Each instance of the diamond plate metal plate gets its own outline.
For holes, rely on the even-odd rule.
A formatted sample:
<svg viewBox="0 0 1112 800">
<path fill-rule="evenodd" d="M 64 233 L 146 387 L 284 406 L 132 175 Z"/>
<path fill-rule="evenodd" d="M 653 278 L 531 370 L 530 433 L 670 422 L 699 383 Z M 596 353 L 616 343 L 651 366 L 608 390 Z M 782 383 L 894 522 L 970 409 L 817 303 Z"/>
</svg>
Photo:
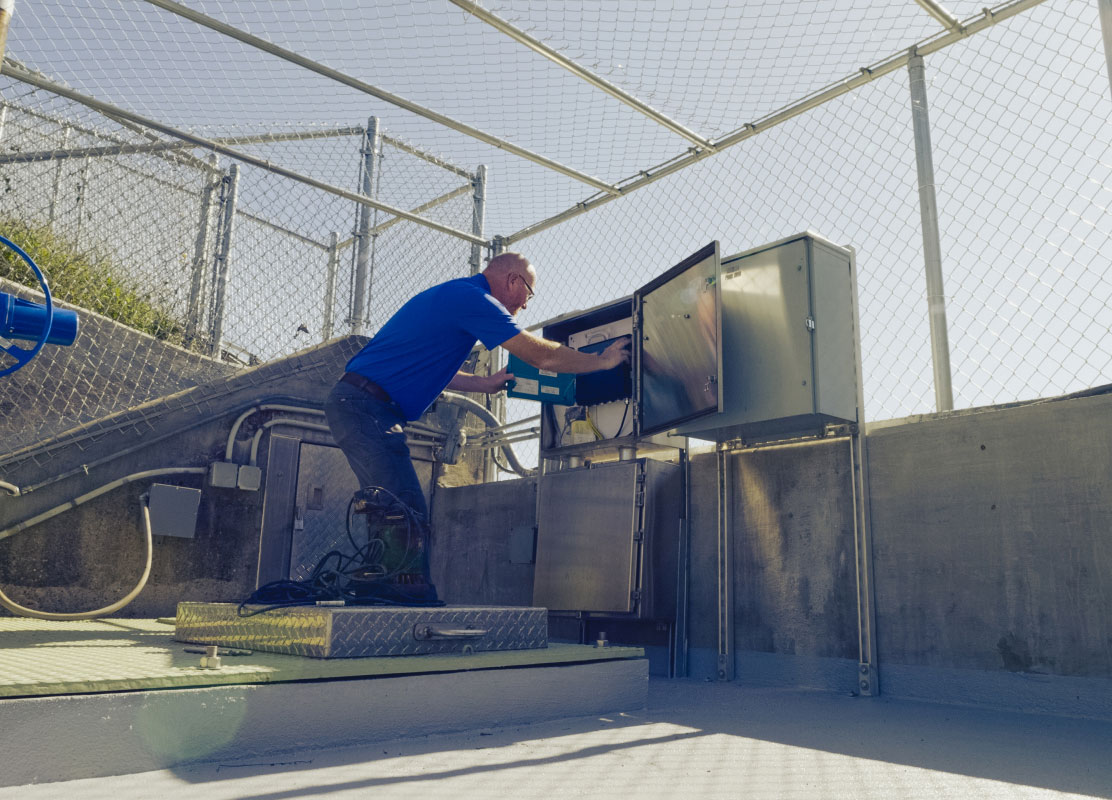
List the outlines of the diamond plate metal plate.
<svg viewBox="0 0 1112 800">
<path fill-rule="evenodd" d="M 236 603 L 179 603 L 174 638 L 178 641 L 234 647 L 319 658 L 348 658 L 547 648 L 547 610 L 542 608 L 516 607 L 467 607 L 413 608 L 383 607 L 299 607 L 273 610 L 247 617 L 239 617 Z M 477 638 L 445 640 L 418 639 L 415 632 L 427 625 L 436 625 L 456 629 L 486 630 L 485 634 Z"/>
</svg>

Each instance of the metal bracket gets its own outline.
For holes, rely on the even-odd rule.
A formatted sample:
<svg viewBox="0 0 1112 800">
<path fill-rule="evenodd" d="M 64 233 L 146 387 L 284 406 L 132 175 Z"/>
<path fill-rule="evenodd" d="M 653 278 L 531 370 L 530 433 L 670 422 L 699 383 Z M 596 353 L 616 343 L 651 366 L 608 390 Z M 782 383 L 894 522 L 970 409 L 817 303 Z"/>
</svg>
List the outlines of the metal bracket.
<svg viewBox="0 0 1112 800">
<path fill-rule="evenodd" d="M 454 628 L 444 625 L 424 623 L 418 623 L 413 630 L 413 638 L 419 641 L 434 640 L 467 640 L 481 638 L 489 632 L 485 629 L 462 628 Z"/>
<path fill-rule="evenodd" d="M 862 662 L 859 664 L 857 689 L 861 696 L 873 696 L 879 693 L 877 690 L 878 684 L 878 677 L 875 665 Z"/>
</svg>

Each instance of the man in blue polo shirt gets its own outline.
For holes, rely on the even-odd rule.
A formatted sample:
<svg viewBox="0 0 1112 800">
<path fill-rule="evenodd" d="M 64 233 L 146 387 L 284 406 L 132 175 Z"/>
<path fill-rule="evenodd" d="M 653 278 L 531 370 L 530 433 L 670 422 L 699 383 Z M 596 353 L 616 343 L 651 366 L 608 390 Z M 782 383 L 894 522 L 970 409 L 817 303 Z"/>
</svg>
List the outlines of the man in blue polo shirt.
<svg viewBox="0 0 1112 800">
<path fill-rule="evenodd" d="M 482 274 L 441 283 L 412 297 L 376 334 L 372 340 L 348 362 L 345 373 L 326 401 L 325 410 L 334 438 L 347 457 L 362 487 L 383 487 L 410 506 L 427 525 L 428 510 L 421 486 L 412 464 L 403 429 L 406 422 L 419 418 L 445 388 L 466 392 L 497 393 L 514 377 L 504 370 L 487 377 L 459 371 L 478 340 L 491 351 L 498 345 L 535 367 L 556 372 L 581 373 L 612 368 L 629 360 L 629 338 L 617 341 L 601 354 L 583 353 L 524 331 L 513 318 L 533 297 L 536 284 L 536 269 L 519 253 L 504 253 L 492 259 Z"/>
</svg>

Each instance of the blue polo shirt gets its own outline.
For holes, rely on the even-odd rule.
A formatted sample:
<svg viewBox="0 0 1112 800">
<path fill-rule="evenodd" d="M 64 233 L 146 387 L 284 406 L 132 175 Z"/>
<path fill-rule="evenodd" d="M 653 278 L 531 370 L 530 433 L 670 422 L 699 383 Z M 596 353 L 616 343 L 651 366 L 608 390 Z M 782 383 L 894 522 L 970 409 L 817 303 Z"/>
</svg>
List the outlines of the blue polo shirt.
<svg viewBox="0 0 1112 800">
<path fill-rule="evenodd" d="M 346 370 L 360 374 L 381 386 L 401 408 L 408 420 L 418 419 L 456 375 L 478 340 L 491 350 L 523 331 L 505 307 L 490 294 L 490 285 L 483 275 L 451 280 L 419 293 L 402 306 L 375 335 L 371 341 L 347 363 Z"/>
</svg>

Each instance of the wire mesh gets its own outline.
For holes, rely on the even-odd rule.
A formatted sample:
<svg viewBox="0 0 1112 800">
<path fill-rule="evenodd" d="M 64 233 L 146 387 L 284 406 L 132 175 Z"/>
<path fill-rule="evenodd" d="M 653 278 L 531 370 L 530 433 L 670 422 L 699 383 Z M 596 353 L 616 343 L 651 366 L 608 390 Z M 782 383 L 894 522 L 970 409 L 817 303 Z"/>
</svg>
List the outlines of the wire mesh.
<svg viewBox="0 0 1112 800">
<path fill-rule="evenodd" d="M 1112 373 L 1112 333 L 1108 316 L 1112 180 L 1112 103 L 1097 10 L 1091 2 L 1049 0 L 925 57 L 955 402 L 958 408 L 1044 397 L 1107 383 Z M 267 361 L 344 331 L 371 332 L 414 292 L 469 270 L 469 243 L 372 211 L 363 229 L 353 201 L 242 165 L 218 346 L 213 340 L 221 211 L 231 159 L 209 167 L 203 150 L 188 149 L 2 164 L 3 209 L 118 261 L 120 278 L 168 315 L 155 335 L 210 363 Z M 901 68 L 629 195 L 514 244 L 541 270 L 536 299 L 521 317 L 525 325 L 624 295 L 714 238 L 731 254 L 808 229 L 857 250 L 867 418 L 884 419 L 935 410 L 921 226 L 907 71 Z M 78 8 L 58 0 L 22 5 L 13 22 L 8 54 L 85 93 L 209 138 L 272 137 L 236 144 L 243 151 L 348 190 L 358 190 L 366 163 L 362 130 L 371 114 L 384 121 L 372 166 L 374 198 L 471 232 L 474 208 L 469 174 L 489 164 L 485 233 L 510 235 L 588 199 L 592 188 L 148 3 L 92 0 Z M 917 3 L 850 0 L 545 3 L 535 0 L 487 2 L 494 13 L 707 138 L 722 137 L 907 49 L 943 31 Z M 690 153 L 690 144 L 443 0 L 365 4 L 332 0 L 307 7 L 292 0 L 191 0 L 196 11 L 610 182 L 627 183 L 655 165 Z M 2 154 L 169 141 L 6 79 Z M 945 4 L 963 22 L 989 20 L 1009 2 L 988 10 L 972 0 Z M 510 403 L 510 417 L 532 415 L 535 407 Z M 354 285 L 360 262 L 367 269 L 364 287 Z M 199 261 L 203 302 L 195 296 Z M 440 166 L 412 150 L 437 154 Z"/>
<path fill-rule="evenodd" d="M 0 227 L 46 271 L 56 300 L 80 310 L 83 333 L 74 349 L 50 347 L 38 360 L 0 384 L 5 450 L 9 453 L 80 424 L 226 374 L 230 370 L 265 363 L 350 331 L 372 333 L 415 290 L 470 271 L 471 244 L 376 211 L 368 234 L 370 276 L 363 320 L 353 320 L 353 279 L 357 246 L 357 204 L 349 199 L 143 129 L 132 129 L 81 105 L 5 80 L 0 152 Z M 344 127 L 292 126 L 260 133 L 242 125 L 209 127 L 196 132 L 271 162 L 302 164 L 306 175 L 355 191 L 363 161 L 364 124 Z M 395 138 L 381 143 L 375 160 L 374 195 L 469 232 L 472 224 L 474 187 L 467 171 L 414 155 L 420 151 Z M 0 262 L 3 291 L 35 300 L 35 276 L 13 256 Z"/>
</svg>

